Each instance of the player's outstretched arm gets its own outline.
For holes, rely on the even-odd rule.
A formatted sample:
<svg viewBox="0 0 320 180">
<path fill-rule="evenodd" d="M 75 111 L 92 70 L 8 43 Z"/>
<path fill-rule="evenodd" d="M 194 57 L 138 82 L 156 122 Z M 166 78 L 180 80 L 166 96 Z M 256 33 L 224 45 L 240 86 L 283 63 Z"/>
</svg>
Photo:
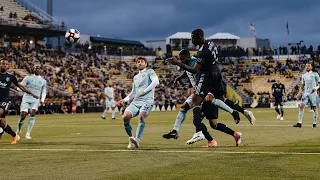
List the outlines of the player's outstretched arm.
<svg viewBox="0 0 320 180">
<path fill-rule="evenodd" d="M 16 86 L 18 87 L 23 91 L 33 96 L 34 98 L 39 99 L 39 96 L 38 96 L 34 94 L 28 89 L 20 83 L 17 83 Z"/>
<path fill-rule="evenodd" d="M 47 93 L 47 83 L 45 82 L 42 88 L 41 99 L 41 103 L 44 103 Z"/>
<path fill-rule="evenodd" d="M 136 96 L 135 91 L 135 87 L 133 82 L 132 90 L 129 95 L 119 102 L 123 103 L 127 102 L 135 98 Z"/>
<path fill-rule="evenodd" d="M 189 66 L 174 58 L 170 58 L 166 60 L 167 62 L 171 64 L 176 65 L 187 71 L 192 73 L 195 74 L 200 70 L 201 66 L 201 64 L 199 63 L 195 63 L 197 64 L 193 67 Z"/>
</svg>

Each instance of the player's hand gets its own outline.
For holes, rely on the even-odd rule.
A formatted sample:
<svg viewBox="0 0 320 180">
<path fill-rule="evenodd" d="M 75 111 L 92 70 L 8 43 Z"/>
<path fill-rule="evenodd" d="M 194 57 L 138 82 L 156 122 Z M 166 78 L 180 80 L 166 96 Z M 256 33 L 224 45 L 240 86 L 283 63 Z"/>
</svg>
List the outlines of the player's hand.
<svg viewBox="0 0 320 180">
<path fill-rule="evenodd" d="M 145 93 L 143 90 L 140 94 L 139 93 L 137 97 L 140 97 L 144 95 Z"/>
<path fill-rule="evenodd" d="M 123 106 L 125 103 L 123 100 L 120 100 L 119 103 Z"/>
<path fill-rule="evenodd" d="M 173 57 L 171 58 L 166 59 L 167 62 L 173 65 L 177 65 L 179 61 L 175 58 Z"/>
<path fill-rule="evenodd" d="M 214 98 L 213 94 L 209 93 L 210 94 L 207 94 L 206 98 L 205 96 L 205 101 L 211 101 L 212 102 Z"/>
<path fill-rule="evenodd" d="M 32 94 L 33 97 L 37 99 L 39 99 L 39 96 L 38 96 L 34 94 Z"/>
</svg>

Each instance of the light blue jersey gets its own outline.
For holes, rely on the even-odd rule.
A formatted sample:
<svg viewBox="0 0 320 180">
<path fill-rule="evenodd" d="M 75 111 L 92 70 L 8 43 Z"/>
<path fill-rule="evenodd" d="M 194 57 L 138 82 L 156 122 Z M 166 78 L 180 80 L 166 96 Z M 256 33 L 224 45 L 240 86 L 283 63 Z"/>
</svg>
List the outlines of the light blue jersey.
<svg viewBox="0 0 320 180">
<path fill-rule="evenodd" d="M 319 74 L 316 72 L 315 72 L 312 71 L 308 72 L 302 75 L 302 84 L 304 84 L 304 89 L 303 96 L 313 93 L 317 94 L 315 93 L 317 92 L 312 92 L 312 89 L 318 85 L 319 79 L 320 81 Z"/>
<path fill-rule="evenodd" d="M 110 87 L 106 87 L 104 91 L 104 94 L 108 96 L 107 98 L 106 96 L 106 100 L 113 100 L 114 98 L 114 88 Z"/>
<path fill-rule="evenodd" d="M 46 88 L 47 84 L 46 80 L 41 77 L 42 76 L 37 76 L 33 74 L 34 75 L 29 75 L 25 77 L 21 83 L 21 84 L 25 86 L 34 94 L 40 97 L 41 97 L 41 101 L 42 103 L 45 99 L 46 95 Z M 33 96 L 27 93 L 24 93 L 22 100 L 22 102 L 39 102 L 39 99 L 34 98 Z"/>
<path fill-rule="evenodd" d="M 196 86 L 196 82 L 195 75 L 193 73 L 186 71 L 187 75 L 192 86 L 194 89 Z M 192 56 L 188 64 L 187 65 L 191 67 L 194 67 L 197 61 L 197 57 L 196 59 L 194 56 Z"/>
<path fill-rule="evenodd" d="M 158 77 L 153 69 L 145 69 L 141 71 L 136 75 L 134 76 L 133 81 L 133 88 L 132 92 L 137 95 L 138 95 L 141 93 L 151 84 L 152 80 L 150 80 L 154 77 Z M 137 105 L 149 104 L 153 104 L 154 100 L 154 94 L 155 90 L 153 87 L 153 89 L 145 93 L 143 96 L 139 97 L 135 97 L 132 103 L 136 104 Z"/>
</svg>

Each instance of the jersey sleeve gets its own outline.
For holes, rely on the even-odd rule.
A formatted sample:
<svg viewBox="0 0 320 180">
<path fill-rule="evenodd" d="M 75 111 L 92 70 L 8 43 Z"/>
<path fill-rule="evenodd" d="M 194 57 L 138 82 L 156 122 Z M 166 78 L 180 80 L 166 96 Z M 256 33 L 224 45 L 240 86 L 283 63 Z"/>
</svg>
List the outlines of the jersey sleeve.
<svg viewBox="0 0 320 180">
<path fill-rule="evenodd" d="M 154 70 L 153 69 L 149 69 L 149 72 L 148 73 L 151 80 L 156 77 L 157 77 L 157 76 Z"/>
<path fill-rule="evenodd" d="M 27 85 L 28 77 L 30 76 L 25 76 L 21 83 L 22 85 L 26 86 Z"/>
<path fill-rule="evenodd" d="M 198 52 L 197 53 L 197 58 L 196 63 L 201 64 L 201 65 L 205 63 L 204 58 L 205 60 L 204 56 L 204 52 L 200 51 Z"/>
<path fill-rule="evenodd" d="M 301 81 L 301 82 L 304 86 L 305 83 L 304 76 L 303 74 Z"/>
<path fill-rule="evenodd" d="M 316 71 L 315 76 L 316 82 L 319 83 L 320 79 L 319 75 Z"/>
</svg>

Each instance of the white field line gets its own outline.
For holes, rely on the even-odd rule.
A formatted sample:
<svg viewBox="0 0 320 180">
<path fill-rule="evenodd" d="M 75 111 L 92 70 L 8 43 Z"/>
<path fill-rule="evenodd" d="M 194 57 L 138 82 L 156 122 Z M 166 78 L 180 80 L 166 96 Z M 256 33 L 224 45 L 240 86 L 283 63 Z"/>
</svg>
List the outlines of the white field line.
<svg viewBox="0 0 320 180">
<path fill-rule="evenodd" d="M 0 151 L 34 151 L 55 152 L 129 152 L 150 153 L 202 153 L 223 154 L 256 154 L 277 155 L 320 155 L 320 151 L 319 153 L 315 153 L 309 152 L 311 153 L 305 152 L 263 152 L 255 151 L 257 152 L 247 151 L 210 151 L 202 150 L 204 151 L 196 150 L 189 150 L 191 151 L 185 150 L 123 150 L 119 149 L 111 150 L 100 150 L 80 149 L 0 149 Z"/>
</svg>

